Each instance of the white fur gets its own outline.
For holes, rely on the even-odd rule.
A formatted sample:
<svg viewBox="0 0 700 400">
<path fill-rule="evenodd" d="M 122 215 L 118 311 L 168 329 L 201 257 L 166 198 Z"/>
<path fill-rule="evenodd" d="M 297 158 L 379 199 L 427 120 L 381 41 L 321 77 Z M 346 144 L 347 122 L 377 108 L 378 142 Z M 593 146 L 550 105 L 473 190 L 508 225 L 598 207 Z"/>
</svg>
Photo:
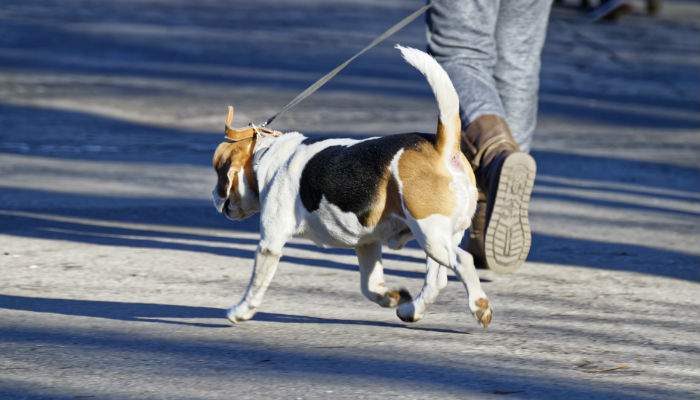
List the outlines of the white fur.
<svg viewBox="0 0 700 400">
<path fill-rule="evenodd" d="M 425 76 L 433 92 L 438 104 L 439 113 L 439 117 L 448 135 L 447 148 L 453 148 L 458 137 L 460 128 L 461 127 L 455 126 L 456 117 L 459 112 L 459 98 L 455 89 L 448 75 L 435 59 L 426 53 L 411 47 L 403 47 L 397 44 L 395 47 L 399 49 L 405 61 L 414 67 Z"/>
<path fill-rule="evenodd" d="M 411 302 L 402 303 L 397 310 L 398 315 L 402 320 L 416 321 L 421 320 L 428 306 L 434 302 L 439 294 L 440 290 L 446 286 L 447 277 L 445 268 L 429 256 L 426 260 L 426 275 L 424 284 L 418 296 Z M 440 270 L 444 270 L 444 277 L 445 281 L 443 287 L 440 276 Z"/>
</svg>

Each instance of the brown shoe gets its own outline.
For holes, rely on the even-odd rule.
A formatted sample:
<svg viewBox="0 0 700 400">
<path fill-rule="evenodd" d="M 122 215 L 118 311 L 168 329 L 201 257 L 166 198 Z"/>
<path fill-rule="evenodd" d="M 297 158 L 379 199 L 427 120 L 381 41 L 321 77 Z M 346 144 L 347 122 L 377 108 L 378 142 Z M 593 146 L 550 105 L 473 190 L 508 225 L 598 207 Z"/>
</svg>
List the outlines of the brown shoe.
<svg viewBox="0 0 700 400">
<path fill-rule="evenodd" d="M 479 193 L 478 208 L 472 221 L 468 251 L 474 256 L 476 266 L 487 268 L 500 273 L 511 273 L 523 264 L 528 255 L 531 243 L 531 232 L 528 217 L 528 209 L 536 172 L 535 160 L 528 154 L 520 151 L 505 121 L 496 115 L 484 115 L 473 121 L 462 134 L 465 153 L 475 171 Z"/>
</svg>

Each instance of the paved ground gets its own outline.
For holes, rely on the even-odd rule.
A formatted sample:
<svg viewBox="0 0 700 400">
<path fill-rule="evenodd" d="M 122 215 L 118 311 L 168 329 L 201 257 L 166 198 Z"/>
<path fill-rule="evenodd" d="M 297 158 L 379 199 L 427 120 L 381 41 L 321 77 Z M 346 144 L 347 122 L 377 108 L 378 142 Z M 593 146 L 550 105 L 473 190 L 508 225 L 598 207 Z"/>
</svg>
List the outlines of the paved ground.
<svg viewBox="0 0 700 400">
<path fill-rule="evenodd" d="M 531 260 L 515 275 L 501 276 L 481 271 L 484 287 L 496 306 L 495 322 L 484 332 L 467 313 L 464 289 L 453 280 L 424 320 L 412 326 L 361 298 L 354 257 L 348 251 L 319 251 L 301 240 L 291 244 L 261 311 L 254 320 L 231 328 L 223 318 L 224 309 L 237 300 L 248 281 L 258 222 L 230 223 L 217 215 L 208 198 L 215 177 L 209 168 L 210 155 L 221 136 L 226 103 L 238 106 L 238 121 L 262 120 L 305 86 L 418 5 L 420 1 L 147 1 L 4 0 L 0 13 L 0 399 L 206 399 L 421 398 L 574 399 L 649 398 L 688 399 L 700 397 L 700 97 L 700 4 L 688 1 L 668 1 L 660 19 L 632 16 L 615 25 L 589 25 L 572 11 L 559 9 L 554 12 L 544 56 L 540 125 L 534 151 L 540 170 L 531 211 L 535 233 Z M 276 125 L 321 136 L 386 134 L 434 127 L 434 105 L 425 83 L 387 44 L 370 53 Z M 418 290 L 423 270 L 421 254 L 414 248 L 386 254 L 388 281 Z M 423 46 L 423 25 L 417 21 L 391 41 Z"/>
</svg>

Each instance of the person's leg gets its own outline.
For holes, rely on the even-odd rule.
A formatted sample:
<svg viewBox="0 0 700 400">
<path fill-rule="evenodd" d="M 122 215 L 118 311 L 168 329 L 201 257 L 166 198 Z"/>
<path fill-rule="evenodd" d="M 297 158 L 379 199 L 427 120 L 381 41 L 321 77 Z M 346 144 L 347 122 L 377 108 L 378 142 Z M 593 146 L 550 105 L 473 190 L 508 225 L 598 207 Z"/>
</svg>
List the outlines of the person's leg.
<svg viewBox="0 0 700 400">
<path fill-rule="evenodd" d="M 529 152 L 537 119 L 540 62 L 552 0 L 501 0 L 495 32 L 495 37 L 497 52 L 497 62 L 494 68 L 494 78 L 499 95 L 505 111 L 505 116 L 514 138 L 522 151 Z"/>
<path fill-rule="evenodd" d="M 460 102 L 460 115 L 465 126 L 483 115 L 492 114 L 505 118 L 506 115 L 494 79 L 494 71 L 497 61 L 497 53 L 495 33 L 500 0 L 432 0 L 433 6 L 428 12 L 427 17 L 428 28 L 427 35 L 429 51 L 448 73 L 458 93 Z"/>
<path fill-rule="evenodd" d="M 483 196 L 480 200 L 480 207 L 472 223 L 469 248 L 478 265 L 500 272 L 511 273 L 525 262 L 530 250 L 531 238 L 528 210 L 536 172 L 536 163 L 528 153 L 536 123 L 539 82 L 540 60 L 552 0 L 501 0 L 494 34 L 497 53 L 497 61 L 494 67 L 494 79 L 505 113 L 505 122 L 497 116 L 486 116 L 475 121 L 467 129 L 465 135 L 471 151 L 471 158 Z"/>
<path fill-rule="evenodd" d="M 519 151 L 519 147 L 512 135 L 507 121 L 508 113 L 503 104 L 504 99 L 511 101 L 510 93 L 504 98 L 499 92 L 499 82 L 503 76 L 503 71 L 498 71 L 501 47 L 497 39 L 497 30 L 502 23 L 500 14 L 506 3 L 514 0 L 433 0 L 433 7 L 428 16 L 428 37 L 429 49 L 446 70 L 453 81 L 460 97 L 461 116 L 466 127 L 462 134 L 465 152 L 476 174 L 479 191 L 479 206 L 470 228 L 469 252 L 473 254 L 476 264 L 500 272 L 512 272 L 526 260 L 530 246 L 530 230 L 527 212 L 536 168 L 534 160 L 527 154 Z M 536 112 L 536 98 L 533 111 Z M 530 142 L 523 141 L 526 147 Z"/>
</svg>

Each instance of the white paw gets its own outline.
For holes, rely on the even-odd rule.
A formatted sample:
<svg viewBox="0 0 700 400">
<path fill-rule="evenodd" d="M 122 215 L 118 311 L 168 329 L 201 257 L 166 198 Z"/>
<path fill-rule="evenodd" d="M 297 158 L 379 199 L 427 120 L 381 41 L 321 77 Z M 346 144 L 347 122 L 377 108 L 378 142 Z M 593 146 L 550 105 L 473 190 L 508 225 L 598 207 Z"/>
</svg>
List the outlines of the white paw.
<svg viewBox="0 0 700 400">
<path fill-rule="evenodd" d="M 402 321 L 407 322 L 416 322 L 423 318 L 423 313 L 417 311 L 415 306 L 413 302 L 405 302 L 407 303 L 400 304 L 396 310 L 396 314 Z"/>
<path fill-rule="evenodd" d="M 252 318 L 256 313 L 255 309 L 251 308 L 245 303 L 239 303 L 239 304 L 230 308 L 227 312 L 227 317 L 229 321 L 235 324 L 236 323 L 248 320 Z"/>
</svg>

